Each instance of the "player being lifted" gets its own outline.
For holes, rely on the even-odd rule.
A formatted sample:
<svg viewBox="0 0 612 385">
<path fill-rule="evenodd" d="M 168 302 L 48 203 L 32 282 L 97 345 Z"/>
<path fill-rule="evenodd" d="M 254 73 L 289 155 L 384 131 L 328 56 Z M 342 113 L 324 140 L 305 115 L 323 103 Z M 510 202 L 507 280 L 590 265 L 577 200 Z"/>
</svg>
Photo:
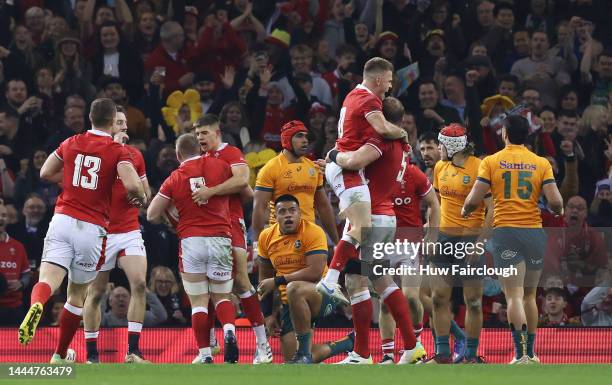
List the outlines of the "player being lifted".
<svg viewBox="0 0 612 385">
<path fill-rule="evenodd" d="M 347 364 L 372 364 L 372 359 L 369 348 L 369 334 L 372 317 L 372 305 L 368 284 L 368 276 L 383 302 L 387 306 L 401 333 L 403 342 L 403 352 L 398 364 L 414 363 L 425 357 L 426 353 L 421 344 L 417 343 L 408 306 L 402 292 L 390 276 L 370 274 L 368 266 L 372 264 L 372 255 L 363 255 L 372 249 L 361 249 L 361 261 L 353 259 L 346 265 L 346 283 L 353 311 L 353 319 L 355 331 L 355 348 L 342 363 Z M 364 176 L 369 180 L 371 201 L 372 222 L 373 228 L 367 239 L 367 246 L 379 242 L 384 243 L 393 242 L 395 237 L 396 223 L 392 200 L 393 182 L 402 179 L 409 161 L 410 147 L 401 140 L 386 140 L 379 136 L 373 136 L 356 151 L 338 153 L 333 157 L 337 166 L 351 170 L 365 170 Z M 394 115 L 403 115 L 403 107 L 400 101 L 394 98 L 386 98 L 384 104 L 388 110 L 394 110 Z M 352 226 L 347 222 L 345 230 Z"/>
<path fill-rule="evenodd" d="M 199 363 L 213 363 L 207 323 L 209 296 L 209 289 L 215 306 L 215 311 L 224 331 L 224 362 L 234 363 L 238 361 L 238 348 L 235 333 L 235 310 L 230 298 L 232 287 L 232 270 L 231 225 L 228 195 L 216 195 L 198 205 L 192 198 L 192 194 L 204 185 L 212 189 L 232 177 L 229 163 L 214 157 L 201 156 L 200 144 L 193 134 L 183 134 L 176 140 L 176 151 L 180 166 L 164 182 L 148 208 L 146 219 L 154 223 L 158 222 L 173 203 L 179 214 L 177 229 L 180 242 L 179 267 L 185 291 L 189 297 L 192 308 L 192 327 L 198 346 L 200 357 Z"/>
<path fill-rule="evenodd" d="M 242 205 L 241 192 L 245 192 L 250 201 L 252 198 L 252 191 L 248 184 L 250 170 L 241 151 L 237 148 L 221 141 L 221 135 L 218 117 L 212 114 L 206 114 L 195 122 L 195 134 L 205 156 L 217 158 L 223 160 L 229 164 L 231 168 L 232 176 L 226 181 L 214 187 L 204 186 L 192 194 L 196 203 L 201 203 L 217 195 L 228 195 L 229 199 L 232 230 L 232 251 L 234 266 L 234 282 L 233 290 L 239 298 L 243 309 L 253 328 L 256 337 L 257 347 L 253 364 L 272 363 L 272 351 L 266 336 L 265 324 L 257 294 L 250 281 L 247 270 L 247 259 L 246 230 Z"/>
<path fill-rule="evenodd" d="M 41 179 L 54 183 L 65 182 L 45 239 L 38 283 L 33 288 L 30 308 L 19 328 L 19 341 L 23 344 L 31 343 L 43 311 L 43 306 L 68 273 L 68 297 L 60 317 L 60 329 L 58 343 L 50 363 L 74 362 L 75 356 L 74 351 L 68 352 L 69 345 L 80 324 L 88 286 L 95 278 L 100 267 L 104 262 L 112 191 L 118 175 L 126 191 L 129 203 L 140 207 L 147 202 L 142 183 L 133 165 L 131 154 L 124 146 L 113 141 L 111 134 L 115 122 L 116 108 L 114 102 L 109 99 L 94 99 L 89 115 L 93 128 L 83 134 L 78 134 L 66 139 L 52 155 L 48 157 L 41 169 Z"/>
<path fill-rule="evenodd" d="M 483 159 L 479 167 L 478 178 L 463 206 L 462 215 L 467 218 L 481 203 L 489 189 L 493 195 L 494 209 L 494 226 L 491 243 L 496 267 L 504 267 L 515 266 L 519 274 L 499 278 L 508 306 L 507 313 L 515 349 L 514 357 L 510 364 L 539 363 L 534 349 L 538 318 L 538 310 L 536 300 L 537 287 L 543 266 L 543 260 L 547 238 L 542 226 L 538 201 L 542 192 L 551 210 L 556 214 L 561 215 L 563 211 L 563 202 L 555 181 L 551 165 L 548 160 L 529 151 L 524 145 L 529 134 L 529 123 L 525 118 L 511 114 L 505 121 L 502 131 L 502 137 L 505 143 L 504 149 Z"/>
<path fill-rule="evenodd" d="M 485 231 L 492 226 L 493 208 L 491 194 L 486 194 L 476 211 L 468 220 L 461 217 L 462 204 L 475 182 L 481 160 L 473 155 L 473 147 L 468 142 L 465 128 L 458 124 L 452 124 L 443 128 L 438 136 L 441 159 L 434 167 L 433 178 L 433 185 L 441 201 L 441 217 L 438 241 L 446 250 L 449 245 L 456 245 L 453 250 L 465 250 L 464 245 L 474 245 L 484 242 Z M 456 278 L 449 274 L 448 276 L 433 276 L 429 277 L 433 295 L 433 323 L 436 335 L 436 354 L 426 363 L 453 363 L 453 358 L 450 353 L 449 336 L 452 327 L 459 328 L 456 324 L 452 325 L 451 306 L 451 295 Z M 482 311 L 483 277 L 475 277 L 467 276 L 458 281 L 463 287 L 463 295 L 467 310 L 465 318 L 465 324 L 467 336 L 467 349 L 465 359 L 470 363 L 483 363 L 477 354 L 480 332 L 482 325 Z M 478 267 L 484 265 L 484 255 L 478 254 L 460 257 L 454 254 L 436 253 L 430 257 L 430 265 L 441 267 L 452 267 L 453 265 Z M 455 352 L 455 361 L 463 361 L 463 352 Z M 459 338 L 463 341 L 463 334 Z"/>
<path fill-rule="evenodd" d="M 385 59 L 375 57 L 366 62 L 363 73 L 363 82 L 348 94 L 341 109 L 338 124 L 338 138 L 335 149 L 329 152 L 333 162 L 339 153 L 357 150 L 371 138 L 381 136 L 390 139 L 404 138 L 407 134 L 401 128 L 387 121 L 382 112 L 382 98 L 391 89 L 393 76 L 393 65 Z M 328 271 L 324 279 L 317 284 L 317 289 L 323 292 L 344 298 L 338 285 L 338 279 L 348 260 L 359 258 L 358 247 L 367 235 L 372 226 L 370 194 L 364 175 L 364 169 L 344 170 L 335 162 L 327 165 L 325 172 L 327 180 L 339 199 L 340 214 L 347 219 L 351 226 L 337 245 Z"/>
<path fill-rule="evenodd" d="M 111 270 L 117 265 L 125 272 L 129 282 L 131 296 L 128 311 L 128 346 L 125 363 L 147 363 L 139 349 L 139 341 L 146 309 L 146 298 L 145 294 L 147 266 L 146 253 L 138 219 L 138 208 L 130 204 L 127 198 L 125 189 L 121 181 L 117 179 L 113 187 L 106 250 L 106 260 L 99 270 L 97 277 L 89 286 L 83 312 L 84 329 L 87 352 L 87 363 L 99 363 L 99 356 L 97 346 L 101 318 L 100 307 L 100 302 L 108 284 Z M 134 147 L 125 144 L 125 149 L 129 151 L 132 157 L 134 166 L 140 178 L 146 197 L 150 199 L 150 190 L 146 176 L 145 162 L 141 152 Z M 127 120 L 124 110 L 118 105 L 113 133 L 115 142 L 123 144 L 129 139 L 127 135 Z"/>
<path fill-rule="evenodd" d="M 429 242 L 434 241 L 438 237 L 434 232 L 439 228 L 440 212 L 440 206 L 435 192 L 428 178 L 419 168 L 412 164 L 408 164 L 401 180 L 395 182 L 392 197 L 397 229 L 394 237 L 400 241 L 419 242 L 424 239 Z M 422 325 L 424 310 L 420 298 L 421 275 L 403 275 L 394 277 L 395 282 L 400 285 L 409 305 L 416 339 L 420 343 L 420 335 L 423 329 Z M 383 355 L 380 364 L 394 364 L 394 358 L 396 325 L 387 306 L 382 304 L 379 319 L 379 328 L 381 336 Z M 419 255 L 398 253 L 392 255 L 390 259 L 390 267 L 408 266 L 418 269 L 422 262 Z M 403 118 L 404 110 L 394 102 L 392 98 L 386 98 L 383 102 L 383 111 L 385 116 L 391 123 L 399 124 Z M 429 229 L 425 238 L 421 213 L 421 202 L 424 202 L 428 210 L 427 223 Z"/>
<path fill-rule="evenodd" d="M 267 316 L 272 313 L 273 291 L 279 289 L 282 306 L 280 312 L 280 330 L 281 348 L 285 361 L 289 363 L 307 364 L 322 361 L 330 357 L 353 349 L 353 339 L 352 334 L 338 341 L 322 344 L 312 345 L 312 336 L 315 322 L 331 314 L 341 302 L 331 296 L 318 292 L 315 288 L 315 283 L 319 281 L 327 268 L 327 238 L 321 227 L 302 218 L 299 201 L 295 196 L 286 194 L 278 197 L 274 203 L 276 223 L 263 230 L 259 236 L 258 249 L 259 276 L 260 280 L 258 291 L 262 297 Z"/>
</svg>

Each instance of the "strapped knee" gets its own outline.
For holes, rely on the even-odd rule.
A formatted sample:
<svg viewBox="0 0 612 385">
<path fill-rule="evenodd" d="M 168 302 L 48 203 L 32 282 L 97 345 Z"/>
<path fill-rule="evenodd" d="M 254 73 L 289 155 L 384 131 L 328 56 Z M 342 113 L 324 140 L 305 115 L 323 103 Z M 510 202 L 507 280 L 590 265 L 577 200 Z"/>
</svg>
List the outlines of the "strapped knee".
<svg viewBox="0 0 612 385">
<path fill-rule="evenodd" d="M 211 282 L 210 284 L 210 288 L 212 293 L 224 294 L 229 293 L 232 291 L 233 285 L 233 279 L 228 280 L 220 282 Z"/>
<path fill-rule="evenodd" d="M 209 286 L 208 281 L 193 282 L 185 281 L 184 280 L 183 285 L 186 294 L 193 296 L 197 295 L 201 295 L 208 294 L 209 290 Z"/>
</svg>

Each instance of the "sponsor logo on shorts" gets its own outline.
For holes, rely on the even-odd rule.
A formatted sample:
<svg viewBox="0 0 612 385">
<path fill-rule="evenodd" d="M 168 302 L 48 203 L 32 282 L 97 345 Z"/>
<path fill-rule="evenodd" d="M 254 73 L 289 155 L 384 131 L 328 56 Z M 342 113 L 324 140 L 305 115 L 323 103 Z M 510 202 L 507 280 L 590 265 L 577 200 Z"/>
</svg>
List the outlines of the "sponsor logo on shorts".
<svg viewBox="0 0 612 385">
<path fill-rule="evenodd" d="M 214 276 L 219 277 L 226 277 L 231 275 L 231 272 L 224 272 L 214 271 L 213 274 Z"/>
<path fill-rule="evenodd" d="M 517 254 L 517 252 L 512 250 L 504 250 L 501 254 L 500 258 L 504 260 L 509 260 L 514 258 Z"/>
<path fill-rule="evenodd" d="M 76 265 L 86 268 L 91 268 L 95 266 L 95 264 L 93 263 L 88 263 L 80 261 L 78 261 L 77 260 Z"/>
</svg>

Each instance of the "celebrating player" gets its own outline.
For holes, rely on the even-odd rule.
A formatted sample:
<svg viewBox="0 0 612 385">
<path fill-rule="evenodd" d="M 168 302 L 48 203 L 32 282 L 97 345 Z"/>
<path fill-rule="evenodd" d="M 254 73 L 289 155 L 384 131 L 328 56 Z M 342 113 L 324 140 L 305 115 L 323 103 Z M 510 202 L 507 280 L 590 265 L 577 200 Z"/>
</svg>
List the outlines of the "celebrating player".
<svg viewBox="0 0 612 385">
<path fill-rule="evenodd" d="M 390 139 L 406 137 L 405 131 L 386 120 L 382 112 L 382 99 L 392 86 L 393 72 L 393 65 L 385 59 L 375 57 L 366 62 L 363 73 L 363 82 L 348 94 L 343 103 L 338 123 L 338 138 L 335 149 L 330 152 L 333 161 L 339 152 L 356 151 L 371 138 L 381 136 Z M 349 259 L 358 259 L 359 255 L 358 250 L 360 242 L 364 240 L 372 226 L 370 192 L 364 177 L 364 169 L 344 169 L 334 162 L 326 167 L 326 178 L 339 200 L 341 215 L 345 217 L 351 226 L 337 245 L 328 271 L 324 279 L 317 284 L 317 289 L 332 295 L 343 297 L 338 285 L 339 275 Z"/>
<path fill-rule="evenodd" d="M 484 234 L 483 230 L 492 227 L 493 209 L 490 193 L 484 196 L 484 203 L 480 204 L 476 213 L 466 221 L 461 216 L 462 203 L 476 180 L 480 159 L 473 155 L 473 148 L 468 142 L 465 128 L 458 124 L 452 124 L 443 128 L 438 136 L 441 159 L 434 167 L 433 185 L 441 201 L 441 216 L 438 242 L 447 249 L 448 245 L 458 245 L 452 249 L 463 250 L 464 245 L 476 245 L 479 241 L 483 245 Z M 462 361 L 464 357 L 470 363 L 483 363 L 477 354 L 480 332 L 482 325 L 482 296 L 483 292 L 482 277 L 463 277 L 462 282 L 464 299 L 467 309 L 465 320 L 467 339 L 467 349 L 466 353 L 457 350 L 457 340 L 463 342 L 465 336 L 458 326 L 453 322 L 450 309 L 452 290 L 454 282 L 453 275 L 429 277 L 433 293 L 433 322 L 436 335 L 436 354 L 426 363 L 449 363 Z M 447 254 L 435 253 L 430 259 L 430 265 L 444 267 L 449 267 L 453 265 L 478 267 L 484 265 L 484 256 L 480 254 L 460 257 L 453 253 Z M 450 356 L 449 335 L 452 329 L 455 340 L 455 357 Z"/>
<path fill-rule="evenodd" d="M 130 204 L 126 197 L 126 192 L 121 181 L 117 180 L 113 187 L 106 253 L 106 260 L 99 270 L 97 277 L 89 286 L 83 312 L 84 331 L 87 350 L 87 363 L 99 363 L 99 356 L 97 348 L 97 343 L 101 318 L 100 307 L 100 302 L 108 284 L 111 270 L 117 265 L 121 266 L 126 275 L 130 284 L 131 297 L 128 310 L 128 346 L 125 363 L 147 363 L 139 349 L 139 341 L 146 309 L 146 298 L 145 294 L 147 266 L 146 253 L 138 219 L 138 209 Z M 148 200 L 150 197 L 150 190 L 146 176 L 145 162 L 141 152 L 133 146 L 124 145 L 132 156 L 133 162 Z M 113 133 L 115 142 L 124 144 L 127 139 L 127 120 L 124 110 L 118 105 Z"/>
<path fill-rule="evenodd" d="M 281 348 L 286 362 L 304 364 L 322 361 L 334 355 L 352 350 L 353 346 L 352 334 L 342 340 L 312 346 L 312 331 L 315 321 L 331 314 L 341 302 L 332 297 L 318 292 L 315 287 L 315 283 L 320 280 L 327 267 L 327 239 L 322 229 L 314 223 L 301 218 L 301 211 L 298 200 L 295 196 L 286 194 L 277 198 L 274 203 L 276 223 L 262 231 L 259 237 L 258 248 L 259 274 L 260 282 L 258 288 L 268 318 L 272 312 L 272 292 L 278 287 L 282 303 L 280 332 Z"/>
<path fill-rule="evenodd" d="M 33 288 L 30 308 L 19 328 L 19 340 L 23 345 L 31 342 L 41 317 L 44 305 L 52 294 L 61 284 L 68 273 L 68 297 L 60 317 L 60 331 L 57 346 L 50 363 L 74 362 L 74 351 L 67 352 L 69 345 L 79 326 L 88 286 L 95 278 L 100 267 L 104 263 L 111 198 L 114 185 L 118 175 L 127 193 L 129 202 L 140 207 L 146 200 L 142 182 L 134 168 L 131 154 L 124 146 L 113 141 L 111 134 L 115 121 L 116 110 L 115 103 L 109 99 L 95 99 L 91 106 L 90 115 L 92 130 L 66 139 L 52 155 L 48 157 L 41 169 L 41 178 L 52 183 L 65 182 L 46 236 L 38 282 Z"/>
<path fill-rule="evenodd" d="M 493 197 L 494 207 L 494 227 L 491 242 L 496 267 L 516 267 L 518 274 L 499 278 L 506 299 L 508 319 L 516 352 L 510 364 L 539 363 L 534 348 L 538 317 L 536 298 L 537 285 L 543 268 L 543 258 L 546 245 L 546 234 L 542 228 L 540 211 L 537 204 L 542 192 L 554 214 L 562 215 L 563 209 L 562 198 L 556 184 L 551 166 L 547 159 L 538 156 L 528 150 L 524 145 L 529 133 L 529 123 L 525 118 L 511 114 L 506 120 L 502 130 L 502 137 L 505 143 L 504 149 L 483 159 L 480 165 L 477 180 L 463 205 L 462 214 L 466 218 L 479 206 L 490 188 Z"/>
<path fill-rule="evenodd" d="M 177 229 L 180 242 L 179 266 L 185 291 L 189 297 L 192 308 L 192 327 L 197 343 L 200 355 L 200 363 L 213 363 L 207 323 L 209 296 L 209 286 L 217 316 L 223 326 L 225 347 L 224 352 L 224 362 L 234 363 L 238 362 L 239 355 L 235 332 L 235 310 L 230 298 L 232 283 L 231 225 L 228 195 L 215 195 L 197 205 L 192 198 L 192 194 L 203 186 L 213 188 L 229 179 L 232 174 L 228 163 L 218 158 L 200 156 L 201 152 L 200 144 L 193 134 L 183 134 L 176 141 L 177 156 L 181 164 L 164 182 L 148 208 L 147 220 L 157 223 L 173 203 L 179 214 Z"/>
<path fill-rule="evenodd" d="M 218 158 L 227 162 L 231 166 L 232 177 L 226 181 L 214 187 L 204 186 L 192 194 L 195 203 L 202 203 L 216 195 L 228 195 L 230 200 L 230 211 L 232 230 L 232 252 L 234 264 L 234 285 L 233 290 L 240 299 L 241 305 L 255 332 L 257 347 L 253 364 L 272 363 L 273 356 L 266 334 L 264 320 L 256 292 L 250 282 L 247 270 L 246 228 L 242 206 L 241 192 L 246 191 L 250 201 L 252 197 L 252 191 L 248 184 L 250 170 L 239 149 L 226 143 L 221 143 L 221 134 L 217 115 L 207 114 L 202 117 L 194 124 L 195 132 L 202 150 L 205 156 Z"/>
<path fill-rule="evenodd" d="M 397 228 L 395 237 L 401 241 L 418 242 L 424 239 L 423 224 L 421 217 L 421 202 L 424 202 L 428 210 L 428 232 L 425 241 L 431 241 L 435 240 L 440 218 L 440 206 L 435 192 L 428 178 L 419 168 L 412 164 L 408 164 L 401 180 L 395 182 L 396 186 L 393 190 L 392 201 L 397 223 Z M 423 329 L 422 323 L 424 310 L 420 298 L 421 275 L 416 274 L 398 276 L 394 277 L 396 283 L 400 284 L 404 295 L 409 304 L 416 339 L 420 343 L 420 335 Z M 383 305 L 380 312 L 379 325 L 382 343 L 383 356 L 380 364 L 393 364 L 395 347 L 394 340 L 396 325 L 387 307 Z M 420 266 L 420 255 L 396 253 L 390 257 L 390 267 L 397 267 L 404 266 L 416 268 Z M 383 111 L 386 118 L 394 124 L 402 120 L 403 108 L 392 108 L 397 105 L 391 102 L 392 98 L 388 98 L 383 101 Z"/>
<path fill-rule="evenodd" d="M 372 231 L 368 238 L 368 244 L 392 242 L 395 236 L 396 221 L 391 197 L 394 189 L 388 187 L 393 181 L 402 180 L 407 166 L 410 149 L 408 145 L 398 140 L 389 141 L 377 136 L 369 139 L 367 143 L 355 151 L 339 153 L 332 156 L 339 167 L 355 170 L 365 169 L 365 176 L 369 181 L 372 206 Z M 356 260 L 351 260 L 347 265 L 346 283 L 352 306 L 355 331 L 355 348 L 342 363 L 347 364 L 372 364 L 372 359 L 369 348 L 369 331 L 372 318 L 372 306 L 367 277 L 362 276 L 365 268 Z M 414 363 L 424 358 L 426 353 L 421 344 L 417 343 L 407 303 L 400 289 L 389 276 L 368 274 L 376 291 L 390 311 L 401 333 L 403 341 L 403 353 L 399 361 L 400 364 Z M 402 117 L 404 109 L 400 101 L 394 98 L 387 98 L 384 103 L 387 109 L 394 111 L 393 115 Z M 365 255 L 362 248 L 361 257 L 366 263 L 371 262 L 371 255 Z M 347 221 L 346 230 L 351 225 Z"/>
</svg>

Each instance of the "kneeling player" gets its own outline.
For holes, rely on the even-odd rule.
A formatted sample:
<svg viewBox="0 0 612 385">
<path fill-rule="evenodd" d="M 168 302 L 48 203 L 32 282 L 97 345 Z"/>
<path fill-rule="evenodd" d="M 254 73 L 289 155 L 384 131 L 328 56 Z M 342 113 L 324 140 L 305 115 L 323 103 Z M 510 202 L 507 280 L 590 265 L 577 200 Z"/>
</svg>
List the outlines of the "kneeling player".
<svg viewBox="0 0 612 385">
<path fill-rule="evenodd" d="M 281 298 L 281 348 L 285 361 L 292 363 L 307 363 L 320 362 L 334 355 L 352 350 L 354 341 L 350 336 L 339 341 L 312 346 L 312 330 L 316 320 L 330 315 L 341 302 L 330 295 L 319 293 L 314 286 L 321 278 L 326 269 L 327 251 L 327 240 L 324 231 L 314 223 L 301 219 L 299 201 L 292 195 L 282 195 L 276 199 L 274 204 L 277 223 L 265 229 L 260 233 L 258 244 L 260 283 L 258 287 L 266 317 L 271 317 L 273 296 L 273 291 L 278 288 Z"/>
<path fill-rule="evenodd" d="M 87 350 L 87 363 L 99 363 L 99 357 L 97 343 L 101 318 L 100 309 L 100 302 L 109 281 L 110 272 L 117 264 L 124 270 L 130 285 L 131 297 L 128 310 L 128 347 L 125 363 L 147 363 L 139 349 L 139 341 L 146 309 L 146 298 L 145 294 L 147 265 L 146 254 L 138 219 L 138 209 L 128 202 L 125 189 L 118 178 L 113 187 L 106 253 L 106 259 L 94 281 L 89 286 L 83 312 L 84 331 Z M 135 168 L 139 175 L 148 200 L 150 197 L 150 189 L 147 181 L 144 158 L 139 150 L 126 144 L 125 147 L 132 156 Z M 127 122 L 125 112 L 118 105 L 114 129 L 115 141 L 123 144 L 127 139 Z"/>
<path fill-rule="evenodd" d="M 226 162 L 216 158 L 200 156 L 200 145 L 193 134 L 184 134 L 177 139 L 176 146 L 177 157 L 181 164 L 164 182 L 147 210 L 147 219 L 152 222 L 158 222 L 166 211 L 174 204 L 179 214 L 177 229 L 180 241 L 179 265 L 184 288 L 189 297 L 192 308 L 192 326 L 200 354 L 200 363 L 212 363 L 209 335 L 207 325 L 209 294 L 210 289 L 217 316 L 223 326 L 225 338 L 224 361 L 234 363 L 238 362 L 238 348 L 235 333 L 235 310 L 230 298 L 232 287 L 232 271 L 231 228 L 229 210 L 229 197 L 225 195 L 211 197 L 208 201 L 198 205 L 192 200 L 192 193 L 204 185 L 212 187 L 226 181 L 231 175 L 230 167 Z"/>
<path fill-rule="evenodd" d="M 472 155 L 474 149 L 467 143 L 466 129 L 456 123 L 443 128 L 438 136 L 441 159 L 434 167 L 433 184 L 441 200 L 441 214 L 439 243 L 445 249 L 452 244 L 454 250 L 465 250 L 465 245 L 483 245 L 484 231 L 492 226 L 493 211 L 492 200 L 489 193 L 475 214 L 468 220 L 461 218 L 461 209 L 463 201 L 476 181 L 480 159 Z M 463 357 L 457 351 L 454 361 L 450 353 L 449 337 L 452 321 L 450 309 L 452 289 L 455 276 L 430 276 L 433 293 L 433 322 L 436 335 L 436 354 L 427 363 L 447 363 L 463 361 Z M 482 309 L 481 305 L 483 290 L 482 277 L 468 276 L 461 279 L 465 303 L 467 308 L 465 319 L 467 338 L 467 350 L 465 354 L 466 361 L 470 363 L 480 363 L 484 361 L 477 355 L 480 331 L 482 326 Z M 432 257 L 430 265 L 451 268 L 454 264 L 463 267 L 476 267 L 484 265 L 483 256 L 476 254 L 459 258 L 456 254 L 444 255 L 440 253 Z"/>
</svg>

